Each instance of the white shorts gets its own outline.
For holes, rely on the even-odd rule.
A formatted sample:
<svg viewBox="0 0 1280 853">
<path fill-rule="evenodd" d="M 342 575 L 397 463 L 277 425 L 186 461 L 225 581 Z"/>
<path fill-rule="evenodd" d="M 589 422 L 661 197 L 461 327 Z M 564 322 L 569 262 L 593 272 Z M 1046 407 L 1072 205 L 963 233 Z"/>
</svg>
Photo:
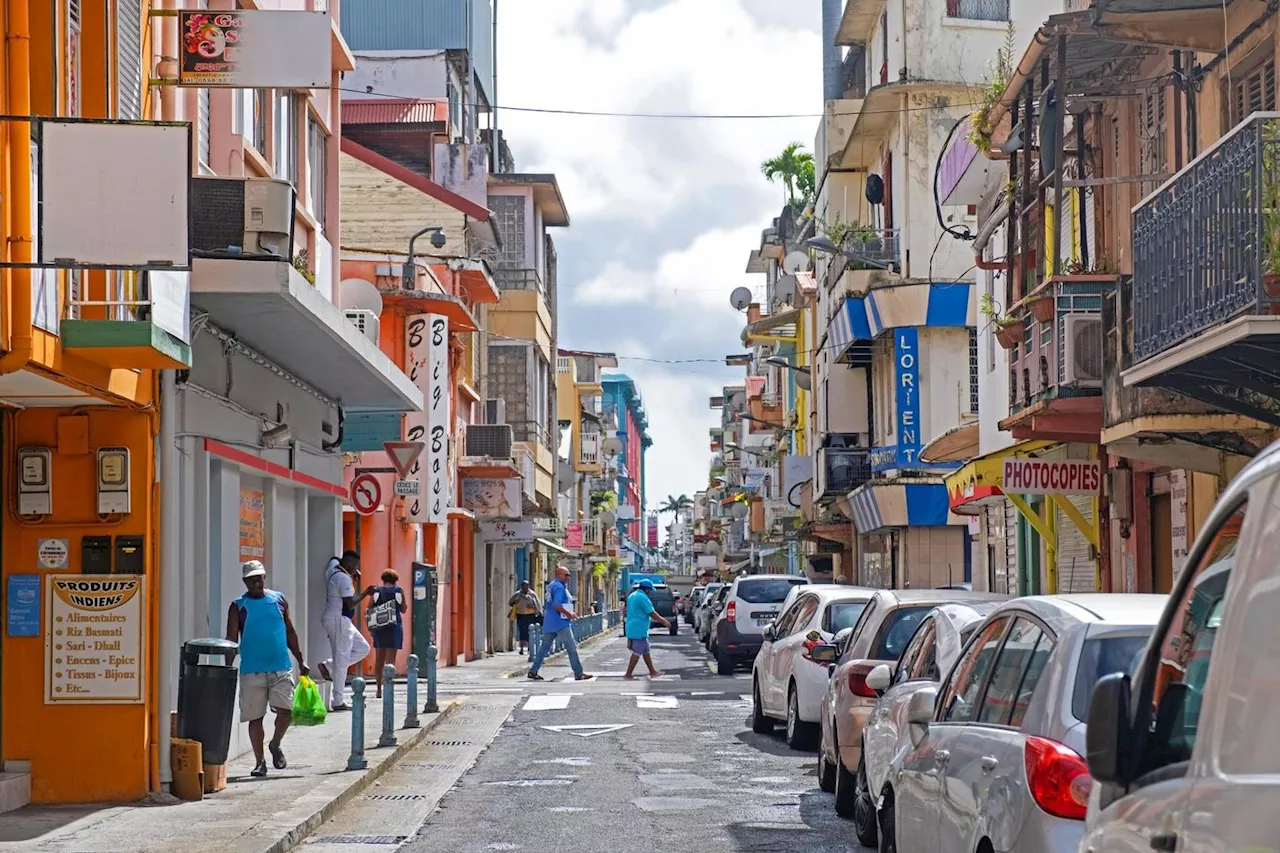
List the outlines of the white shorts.
<svg viewBox="0 0 1280 853">
<path fill-rule="evenodd" d="M 241 674 L 239 680 L 240 722 L 247 722 L 265 717 L 269 707 L 276 710 L 292 710 L 295 690 L 295 683 L 292 671 Z"/>
</svg>

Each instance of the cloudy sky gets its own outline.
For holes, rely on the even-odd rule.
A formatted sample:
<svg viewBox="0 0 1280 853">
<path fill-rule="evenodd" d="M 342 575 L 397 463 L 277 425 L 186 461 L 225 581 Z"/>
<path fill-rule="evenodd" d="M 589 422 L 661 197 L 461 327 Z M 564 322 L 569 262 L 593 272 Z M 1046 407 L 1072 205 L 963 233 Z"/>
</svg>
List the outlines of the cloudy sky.
<svg viewBox="0 0 1280 853">
<path fill-rule="evenodd" d="M 720 416 L 708 408 L 708 398 L 742 373 L 723 365 L 724 354 L 742 351 L 739 337 L 745 318 L 728 306 L 729 291 L 744 284 L 762 292 L 762 277 L 744 274 L 748 254 L 783 204 L 782 189 L 763 180 L 758 164 L 795 140 L 812 150 L 817 118 L 757 120 L 686 120 L 552 115 L 501 109 L 503 105 L 544 109 L 717 115 L 819 113 L 822 107 L 819 3 L 809 0 L 505 0 L 499 4 L 498 77 L 499 120 L 521 171 L 556 173 L 573 223 L 558 233 L 561 347 L 617 352 L 621 370 L 637 380 L 646 402 L 654 445 L 647 456 L 647 499 L 652 509 L 668 494 L 692 493 L 706 485 L 709 428 Z M 716 359 L 719 363 L 667 364 L 644 360 Z"/>
</svg>

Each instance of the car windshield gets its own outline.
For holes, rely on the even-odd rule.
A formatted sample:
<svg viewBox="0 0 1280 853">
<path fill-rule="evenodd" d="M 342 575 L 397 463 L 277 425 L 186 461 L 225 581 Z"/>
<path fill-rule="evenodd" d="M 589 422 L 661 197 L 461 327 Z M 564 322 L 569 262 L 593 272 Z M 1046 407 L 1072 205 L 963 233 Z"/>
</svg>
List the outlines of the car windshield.
<svg viewBox="0 0 1280 853">
<path fill-rule="evenodd" d="M 651 601 L 656 605 L 670 603 L 673 599 L 673 594 L 669 588 L 655 588 L 650 594 Z"/>
<path fill-rule="evenodd" d="M 840 601 L 830 604 L 824 616 L 823 630 L 830 634 L 835 634 L 844 629 L 853 627 L 861 614 L 866 607 L 868 602 L 864 600 L 856 600 L 854 601 Z"/>
<path fill-rule="evenodd" d="M 784 601 L 793 586 L 806 583 L 804 578 L 761 578 L 749 580 L 739 581 L 737 595 L 742 601 L 753 604 L 770 603 L 780 603 Z"/>
<path fill-rule="evenodd" d="M 900 607 L 888 613 L 885 618 L 869 656 L 872 660 L 896 661 L 901 655 L 923 619 L 936 605 L 928 605 Z"/>
<path fill-rule="evenodd" d="M 1089 639 L 1083 644 L 1072 697 L 1072 712 L 1074 717 L 1082 722 L 1086 720 L 1092 692 L 1099 679 L 1114 673 L 1124 673 L 1132 675 L 1146 646 L 1149 635 L 1145 634 Z"/>
<path fill-rule="evenodd" d="M 721 585 L 713 585 L 708 587 L 704 593 L 702 600 L 703 603 L 708 603 L 714 600 L 722 587 Z"/>
</svg>

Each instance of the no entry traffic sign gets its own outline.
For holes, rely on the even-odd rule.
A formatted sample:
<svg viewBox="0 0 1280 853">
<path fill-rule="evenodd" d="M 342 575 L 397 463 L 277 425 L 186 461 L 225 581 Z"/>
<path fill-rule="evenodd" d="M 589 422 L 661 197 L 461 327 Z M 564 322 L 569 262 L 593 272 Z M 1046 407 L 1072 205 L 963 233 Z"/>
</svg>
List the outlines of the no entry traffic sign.
<svg viewBox="0 0 1280 853">
<path fill-rule="evenodd" d="M 365 516 L 374 514 L 382 503 L 381 485 L 372 474 L 360 474 L 353 479 L 351 486 L 350 498 L 352 506 L 357 514 Z"/>
</svg>

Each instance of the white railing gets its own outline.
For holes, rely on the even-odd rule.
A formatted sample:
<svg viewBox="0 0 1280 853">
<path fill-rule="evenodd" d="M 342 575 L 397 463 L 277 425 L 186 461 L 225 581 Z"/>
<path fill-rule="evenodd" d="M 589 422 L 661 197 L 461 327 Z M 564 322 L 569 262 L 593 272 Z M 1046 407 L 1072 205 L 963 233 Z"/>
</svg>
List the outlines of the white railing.
<svg viewBox="0 0 1280 853">
<path fill-rule="evenodd" d="M 571 373 L 573 369 L 573 362 L 572 357 L 558 356 L 556 361 L 557 373 Z"/>
<path fill-rule="evenodd" d="M 602 525 L 600 519 L 592 519 L 583 522 L 583 547 L 601 547 L 603 543 Z"/>
<path fill-rule="evenodd" d="M 772 393 L 763 393 L 760 398 L 763 406 L 771 408 L 780 407 L 783 403 L 783 398 L 782 393 L 774 392 Z"/>
<path fill-rule="evenodd" d="M 580 463 L 586 465 L 599 465 L 601 461 L 601 434 L 596 432 L 582 432 L 580 436 Z"/>
<path fill-rule="evenodd" d="M 519 449 L 518 460 L 521 472 L 524 495 L 531 500 L 536 500 L 536 466 L 534 456 L 530 449 L 525 447 Z"/>
</svg>

